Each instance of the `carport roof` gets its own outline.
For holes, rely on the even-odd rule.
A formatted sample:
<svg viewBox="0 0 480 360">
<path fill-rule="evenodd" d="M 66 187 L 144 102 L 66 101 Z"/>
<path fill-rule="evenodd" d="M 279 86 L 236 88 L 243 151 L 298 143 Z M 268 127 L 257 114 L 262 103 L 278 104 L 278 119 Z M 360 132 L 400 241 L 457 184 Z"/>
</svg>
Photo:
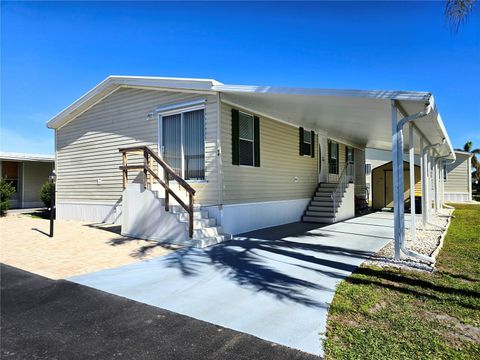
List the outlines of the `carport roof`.
<svg viewBox="0 0 480 360">
<path fill-rule="evenodd" d="M 295 125 L 328 132 L 329 137 L 342 139 L 354 145 L 385 150 L 391 150 L 392 127 L 391 122 L 391 100 L 396 100 L 400 109 L 398 119 L 424 110 L 427 103 L 433 107 L 429 115 L 414 122 L 417 131 L 423 135 L 429 144 L 441 143 L 444 138 L 446 143 L 437 148 L 438 155 L 454 155 L 452 146 L 432 94 L 428 92 L 396 91 L 388 90 L 351 90 L 235 85 L 226 85 L 212 79 L 196 79 L 152 77 L 110 76 L 48 122 L 47 127 L 58 128 L 70 121 L 119 88 L 126 87 L 161 90 L 190 92 L 202 94 L 220 94 L 222 101 L 256 113 L 265 116 Z M 420 149 L 418 135 L 415 147 L 417 154 Z"/>
</svg>

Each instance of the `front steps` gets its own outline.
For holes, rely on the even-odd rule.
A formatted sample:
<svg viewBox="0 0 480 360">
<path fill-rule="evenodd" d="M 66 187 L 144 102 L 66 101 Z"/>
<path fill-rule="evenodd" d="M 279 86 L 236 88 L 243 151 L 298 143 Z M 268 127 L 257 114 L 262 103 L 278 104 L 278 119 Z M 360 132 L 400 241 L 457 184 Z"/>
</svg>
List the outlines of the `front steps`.
<svg viewBox="0 0 480 360">
<path fill-rule="evenodd" d="M 331 196 L 338 184 L 332 183 L 320 183 L 317 188 L 302 218 L 302 222 L 326 223 L 324 224 L 334 223 L 339 209 L 342 203 L 344 197 L 336 204 L 336 208 L 334 210 L 334 203 Z"/>
<path fill-rule="evenodd" d="M 186 244 L 195 247 L 202 248 L 214 245 L 232 239 L 232 235 L 224 233 L 222 227 L 216 225 L 216 219 L 208 217 L 208 211 L 203 210 L 196 208 L 194 211 L 193 238 L 186 241 Z M 170 212 L 176 216 L 178 221 L 184 224 L 188 230 L 189 218 L 189 214 L 179 205 L 170 205 Z"/>
<path fill-rule="evenodd" d="M 223 228 L 217 224 L 215 218 L 210 218 L 208 212 L 197 205 L 194 207 L 193 218 L 193 235 L 191 239 L 189 236 L 189 214 L 179 205 L 175 203 L 169 206 L 169 211 L 165 211 L 165 199 L 159 196 L 161 193 L 154 190 L 144 190 L 143 187 L 137 184 L 131 184 L 123 191 L 122 222 L 122 235 L 131 237 L 157 241 L 162 243 L 201 248 L 217 244 L 232 239 L 232 236 L 224 233 Z"/>
</svg>

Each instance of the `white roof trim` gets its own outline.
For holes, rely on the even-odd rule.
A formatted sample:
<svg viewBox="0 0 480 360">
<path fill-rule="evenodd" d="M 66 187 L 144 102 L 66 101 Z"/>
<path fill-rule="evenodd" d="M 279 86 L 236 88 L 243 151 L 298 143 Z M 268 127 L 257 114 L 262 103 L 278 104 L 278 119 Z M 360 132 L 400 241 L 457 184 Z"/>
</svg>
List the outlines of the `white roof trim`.
<svg viewBox="0 0 480 360">
<path fill-rule="evenodd" d="M 426 92 L 398 91 L 388 90 L 359 90 L 337 89 L 303 88 L 284 87 L 262 86 L 232 85 L 216 85 L 211 89 L 224 93 L 256 93 L 277 95 L 281 94 L 286 95 L 313 96 L 353 97 L 380 99 L 404 100 L 417 101 L 428 101 L 432 93 Z"/>
<path fill-rule="evenodd" d="M 4 152 L 0 152 L 0 160 L 13 161 L 31 161 L 50 162 L 54 162 L 55 157 L 52 155 L 30 154 L 24 153 Z"/>
<path fill-rule="evenodd" d="M 110 76 L 104 80 L 77 100 L 47 122 L 47 127 L 52 128 L 58 128 L 75 118 L 108 95 L 120 87 L 137 87 L 157 89 L 161 89 L 181 91 L 192 91 L 202 93 L 213 92 L 211 87 L 221 85 L 221 83 L 213 79 L 170 78 L 168 77 L 151 77 L 129 76 Z"/>
<path fill-rule="evenodd" d="M 430 142 L 445 138 L 446 144 L 441 152 L 443 154 L 451 152 L 450 156 L 454 158 L 453 148 L 442 120 L 435 105 L 433 95 L 429 92 L 398 91 L 390 90 L 355 90 L 259 86 L 237 85 L 225 85 L 213 79 L 126 76 L 110 76 L 103 81 L 46 123 L 48 127 L 57 129 L 71 121 L 119 88 L 127 87 L 166 91 L 174 91 L 195 93 L 200 95 L 211 94 L 224 94 L 223 102 L 236 102 L 246 108 L 256 108 L 260 103 L 257 113 L 264 112 L 267 117 L 273 118 L 286 117 L 284 122 L 300 123 L 304 122 L 303 126 L 312 125 L 323 125 L 313 118 L 316 105 L 330 118 L 330 123 L 323 124 L 331 135 L 344 130 L 331 121 L 332 116 L 347 117 L 352 126 L 358 126 L 358 119 L 353 117 L 351 109 L 358 107 L 368 119 L 373 119 L 370 113 L 374 113 L 379 120 L 385 110 L 385 120 L 381 119 L 383 135 L 379 135 L 375 140 L 373 136 L 368 139 L 368 146 L 386 148 L 392 137 L 386 134 L 386 127 L 383 121 L 389 122 L 388 116 L 390 99 L 402 102 L 405 111 L 417 112 L 428 103 L 433 106 L 435 111 L 426 119 L 415 121 L 417 128 Z M 275 104 L 277 100 L 281 102 L 287 99 L 297 106 L 296 113 L 291 112 L 284 116 L 279 113 L 282 107 L 276 108 Z M 354 134 L 351 140 L 357 140 L 368 137 L 364 134 Z M 265 110 L 270 105 L 272 112 Z M 375 126 L 371 120 L 369 126 Z"/>
</svg>

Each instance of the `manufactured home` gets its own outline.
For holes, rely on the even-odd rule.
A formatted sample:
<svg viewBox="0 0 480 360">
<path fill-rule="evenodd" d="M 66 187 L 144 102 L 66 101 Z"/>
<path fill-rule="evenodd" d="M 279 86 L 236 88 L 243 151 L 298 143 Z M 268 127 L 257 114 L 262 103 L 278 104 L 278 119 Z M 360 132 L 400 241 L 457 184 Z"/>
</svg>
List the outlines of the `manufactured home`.
<svg viewBox="0 0 480 360">
<path fill-rule="evenodd" d="M 444 185 L 444 201 L 453 202 L 467 202 L 472 201 L 472 172 L 471 159 L 473 154 L 466 152 L 455 150 L 456 158 L 454 162 L 446 164 L 444 180 L 443 187 Z"/>
<path fill-rule="evenodd" d="M 209 79 L 110 76 L 48 122 L 48 127 L 55 129 L 57 187 L 57 218 L 97 222 L 119 222 L 125 235 L 205 246 L 228 239 L 230 235 L 297 221 L 331 223 L 355 216 L 356 198 L 365 198 L 365 147 L 392 150 L 392 115 L 397 119 L 418 113 L 421 119 L 408 125 L 415 126 L 414 152 L 420 153 L 423 146 L 437 144 L 430 156 L 452 157 L 451 145 L 431 94 L 418 92 L 310 89 L 261 86 L 228 85 Z"/>
<path fill-rule="evenodd" d="M 15 191 L 10 200 L 10 208 L 30 208 L 45 207 L 40 198 L 40 190 L 43 184 L 47 181 L 52 173 L 54 166 L 54 157 L 50 155 L 46 155 L 6 152 L 0 152 L 0 176 L 14 187 Z"/>
</svg>

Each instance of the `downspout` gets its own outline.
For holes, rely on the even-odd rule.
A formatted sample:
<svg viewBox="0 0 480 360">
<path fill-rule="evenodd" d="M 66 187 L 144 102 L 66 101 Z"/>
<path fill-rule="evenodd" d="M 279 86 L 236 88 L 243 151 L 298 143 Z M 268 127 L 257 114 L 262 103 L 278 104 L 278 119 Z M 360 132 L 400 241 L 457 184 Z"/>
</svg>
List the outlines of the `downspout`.
<svg viewBox="0 0 480 360">
<path fill-rule="evenodd" d="M 427 179 L 425 179 L 427 183 L 424 190 L 425 192 L 425 197 L 426 203 L 424 207 L 425 214 L 422 214 L 424 221 L 424 226 L 428 224 L 428 225 L 436 226 L 430 223 L 431 205 L 431 199 L 430 195 L 431 189 L 431 184 L 429 180 L 430 176 L 429 175 L 431 171 L 431 162 L 429 158 L 430 157 L 428 153 L 430 149 L 443 145 L 446 141 L 445 137 L 441 143 L 437 143 L 432 145 L 428 145 L 423 148 L 421 155 L 423 159 L 425 154 L 427 161 L 425 165 L 427 168 L 426 175 L 427 173 Z"/>
<path fill-rule="evenodd" d="M 427 104 L 425 110 L 409 116 L 405 117 L 398 122 L 397 129 L 398 132 L 403 132 L 403 127 L 408 123 L 422 118 L 428 115 L 432 110 L 432 106 L 429 104 Z M 404 236 L 400 236 L 400 248 L 403 253 L 408 256 L 420 259 L 427 262 L 433 263 L 436 261 L 432 258 L 410 250 L 406 248 L 404 240 Z M 402 155 L 402 164 L 403 162 L 403 153 Z M 439 144 L 434 145 L 438 146 Z M 432 145 L 429 147 L 433 147 Z M 403 150 L 404 149 L 398 149 Z M 402 191 L 403 193 L 403 188 Z M 403 202 L 403 197 L 402 200 Z"/>
</svg>

